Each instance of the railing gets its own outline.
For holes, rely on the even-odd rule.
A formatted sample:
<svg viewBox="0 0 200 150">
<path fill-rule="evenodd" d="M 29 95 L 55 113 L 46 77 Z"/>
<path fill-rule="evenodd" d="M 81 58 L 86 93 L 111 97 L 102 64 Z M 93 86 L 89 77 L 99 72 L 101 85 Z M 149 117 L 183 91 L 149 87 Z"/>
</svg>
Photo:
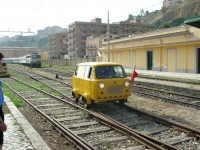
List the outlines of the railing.
<svg viewBox="0 0 200 150">
<path fill-rule="evenodd" d="M 86 28 L 81 27 L 80 30 L 85 31 L 88 29 Z"/>
<path fill-rule="evenodd" d="M 93 49 L 98 47 L 95 45 L 94 46 L 90 46 L 86 47 L 89 49 Z"/>
</svg>

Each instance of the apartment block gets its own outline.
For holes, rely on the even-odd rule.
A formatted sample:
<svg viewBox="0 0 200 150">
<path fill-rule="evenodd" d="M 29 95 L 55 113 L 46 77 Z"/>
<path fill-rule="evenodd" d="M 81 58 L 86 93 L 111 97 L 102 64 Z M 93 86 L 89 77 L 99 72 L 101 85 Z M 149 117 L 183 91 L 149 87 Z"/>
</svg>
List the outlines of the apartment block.
<svg viewBox="0 0 200 150">
<path fill-rule="evenodd" d="M 105 35 L 108 32 L 107 23 L 102 23 L 102 22 L 101 18 L 95 18 L 90 21 L 92 22 L 81 22 L 77 21 L 72 23 L 68 25 L 68 38 L 67 36 L 68 43 L 67 41 L 68 46 L 67 51 L 68 49 L 68 56 L 72 58 L 81 58 L 85 56 L 86 54 L 86 40 L 88 36 L 90 36 L 97 37 L 101 35 Z M 140 21 L 136 20 L 135 21 L 125 22 L 117 22 L 109 24 L 109 33 L 111 34 L 115 34 L 119 36 L 119 38 L 126 37 L 133 34 L 137 34 L 146 32 L 154 30 L 156 26 L 149 24 L 142 24 Z"/>
<path fill-rule="evenodd" d="M 87 37 L 86 42 L 85 56 L 88 57 L 93 58 L 91 57 L 95 57 L 99 55 L 98 53 L 100 53 L 99 50 L 99 48 L 103 47 L 102 46 L 102 42 L 104 41 L 108 41 L 108 34 L 104 34 L 106 35 L 96 36 L 91 36 Z M 112 40 L 118 38 L 118 35 L 113 34 L 109 34 L 109 39 Z"/>
<path fill-rule="evenodd" d="M 49 58 L 63 58 L 64 56 L 64 55 L 68 54 L 67 47 L 67 37 L 68 33 L 66 32 L 61 32 L 63 33 L 58 33 L 48 36 L 49 52 Z"/>
</svg>

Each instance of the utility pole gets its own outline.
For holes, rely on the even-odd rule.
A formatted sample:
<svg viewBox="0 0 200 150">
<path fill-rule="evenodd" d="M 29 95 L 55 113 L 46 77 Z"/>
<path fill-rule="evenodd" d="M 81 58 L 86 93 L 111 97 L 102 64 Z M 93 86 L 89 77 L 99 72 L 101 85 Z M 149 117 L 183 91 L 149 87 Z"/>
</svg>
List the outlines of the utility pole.
<svg viewBox="0 0 200 150">
<path fill-rule="evenodd" d="M 110 47 L 109 42 L 110 38 L 109 27 L 109 10 L 108 12 L 108 33 L 107 31 L 108 39 L 108 52 L 107 50 L 108 56 L 108 62 L 110 62 Z"/>
</svg>

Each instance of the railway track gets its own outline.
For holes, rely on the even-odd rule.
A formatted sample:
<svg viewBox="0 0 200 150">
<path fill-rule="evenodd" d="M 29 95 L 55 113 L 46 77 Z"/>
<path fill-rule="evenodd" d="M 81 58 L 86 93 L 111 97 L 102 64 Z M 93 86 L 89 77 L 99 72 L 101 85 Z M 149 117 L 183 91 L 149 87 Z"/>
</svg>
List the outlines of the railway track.
<svg viewBox="0 0 200 150">
<path fill-rule="evenodd" d="M 172 146 L 165 144 L 164 147 L 158 145 L 162 144 L 158 141 L 156 142 L 145 138 L 137 134 L 128 128 L 123 127 L 116 123 L 111 119 L 99 114 L 85 109 L 64 99 L 63 99 L 40 90 L 26 83 L 29 82 L 33 82 L 30 80 L 26 80 L 24 83 L 17 79 L 11 78 L 9 83 L 13 82 L 17 82 L 24 85 L 16 87 L 16 89 L 11 88 L 8 84 L 3 83 L 11 89 L 27 103 L 40 114 L 57 130 L 65 137 L 80 149 L 166 149 L 166 147 L 172 149 L 177 149 Z M 27 91 L 22 91 L 25 87 Z"/>
<path fill-rule="evenodd" d="M 162 101 L 171 103 L 176 104 L 178 104 L 187 107 L 191 107 L 199 110 L 200 108 L 200 99 L 199 95 L 195 96 L 192 95 L 188 93 L 182 93 L 179 91 L 180 92 L 166 90 L 153 88 L 149 87 L 142 86 L 140 85 L 135 85 L 135 84 L 131 87 L 131 91 L 135 93 L 149 97 L 158 99 Z"/>
<path fill-rule="evenodd" d="M 131 89 L 133 93 L 137 93 L 141 95 L 146 95 L 144 96 L 149 97 L 156 98 L 162 101 L 174 104 L 178 104 L 182 106 L 194 108 L 199 110 L 200 108 L 200 96 L 198 90 L 188 90 L 185 88 L 184 87 L 184 92 L 181 92 L 181 88 L 174 86 L 160 85 L 156 85 L 156 84 L 152 86 L 152 84 L 147 83 L 143 83 L 135 82 L 137 83 L 133 85 L 132 84 Z M 51 70 L 47 69 L 49 73 L 58 74 L 62 75 L 62 78 L 66 78 L 64 75 L 59 72 L 51 72 Z M 68 77 L 72 75 L 72 70 L 69 70 L 68 75 Z M 46 71 L 46 69 L 41 69 L 44 71 Z"/>
<path fill-rule="evenodd" d="M 150 140 L 152 140 L 151 138 L 155 139 L 154 143 L 158 143 L 163 141 L 166 144 L 170 144 L 173 148 L 174 146 L 178 149 L 184 149 L 185 147 L 189 147 L 196 148 L 200 145 L 194 144 L 196 140 L 197 142 L 195 143 L 199 143 L 198 138 L 199 138 L 200 132 L 197 130 L 172 121 L 167 120 L 152 114 L 138 110 L 134 108 L 129 107 L 125 105 L 123 106 L 116 103 L 98 103 L 100 104 L 96 104 L 90 109 L 96 112 L 98 112 L 106 118 L 110 119 L 117 124 L 124 127 L 125 128 L 130 129 L 137 134 Z M 54 81 L 53 83 L 51 78 L 47 79 L 46 76 L 40 77 L 42 76 L 32 73 L 30 73 L 32 78 L 35 80 L 41 79 L 43 78 L 42 84 L 44 84 L 44 81 L 48 81 L 46 83 L 52 83 L 57 87 L 62 87 L 67 84 L 59 81 L 59 84 Z M 65 89 L 65 91 L 63 95 L 63 96 L 67 96 L 66 93 L 67 93 Z M 70 89 L 70 84 L 68 84 L 68 89 Z M 90 136 L 86 136 L 86 139 L 90 138 Z M 62 93 L 62 89 L 60 92 Z M 51 80 L 49 81 L 46 80 Z"/>
<path fill-rule="evenodd" d="M 55 70 L 51 68 L 39 68 L 41 69 L 37 69 L 39 70 L 53 74 L 60 76 L 63 78 L 67 77 L 71 77 L 74 71 L 72 70 L 74 69 L 68 69 L 64 71 Z"/>
</svg>

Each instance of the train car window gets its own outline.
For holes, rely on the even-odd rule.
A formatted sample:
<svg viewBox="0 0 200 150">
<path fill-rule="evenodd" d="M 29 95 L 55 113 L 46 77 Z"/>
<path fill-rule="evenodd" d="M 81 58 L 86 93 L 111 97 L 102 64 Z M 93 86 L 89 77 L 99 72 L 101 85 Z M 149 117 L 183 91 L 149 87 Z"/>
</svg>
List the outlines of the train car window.
<svg viewBox="0 0 200 150">
<path fill-rule="evenodd" d="M 87 66 L 85 71 L 84 78 L 88 78 L 89 79 L 91 75 L 92 69 L 92 67 L 88 66 Z"/>
<path fill-rule="evenodd" d="M 6 63 L 2 63 L 2 66 L 6 66 Z"/>
<path fill-rule="evenodd" d="M 32 55 L 32 58 L 40 58 L 40 55 Z"/>
</svg>

